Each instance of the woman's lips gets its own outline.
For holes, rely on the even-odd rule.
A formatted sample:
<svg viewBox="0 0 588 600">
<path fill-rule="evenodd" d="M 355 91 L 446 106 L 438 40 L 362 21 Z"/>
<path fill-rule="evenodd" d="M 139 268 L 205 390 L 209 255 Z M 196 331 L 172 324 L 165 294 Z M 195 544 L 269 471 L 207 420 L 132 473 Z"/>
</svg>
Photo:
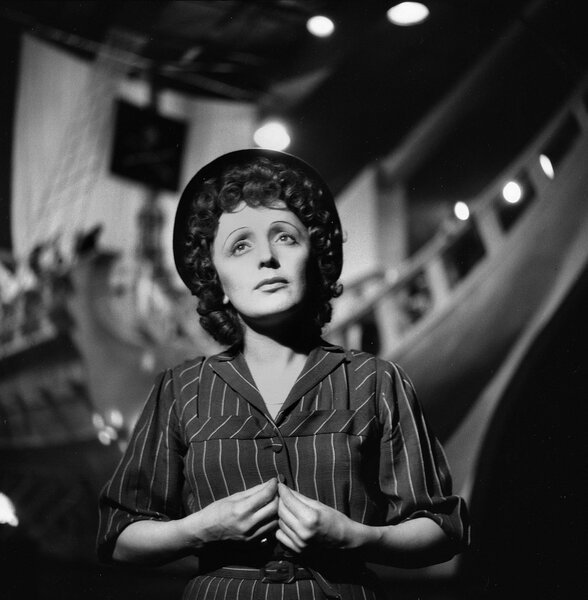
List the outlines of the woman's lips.
<svg viewBox="0 0 588 600">
<path fill-rule="evenodd" d="M 256 285 L 254 289 L 262 289 L 260 288 L 269 289 L 276 289 L 284 286 L 288 283 L 286 279 L 281 277 L 275 277 L 273 278 L 265 279 L 261 281 Z"/>
</svg>

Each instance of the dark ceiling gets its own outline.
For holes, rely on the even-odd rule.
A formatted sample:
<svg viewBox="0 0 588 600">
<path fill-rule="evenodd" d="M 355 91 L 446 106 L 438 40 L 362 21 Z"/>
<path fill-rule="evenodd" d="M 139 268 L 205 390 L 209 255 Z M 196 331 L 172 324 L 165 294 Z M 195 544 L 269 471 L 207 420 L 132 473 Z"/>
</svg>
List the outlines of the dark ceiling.
<svg viewBox="0 0 588 600">
<path fill-rule="evenodd" d="M 470 193 L 527 141 L 587 68 L 588 36 L 578 15 L 584 0 L 425 0 L 432 13 L 426 23 L 411 27 L 395 27 L 384 16 L 394 0 L 310 0 L 142 1 L 28 2 L 20 0 L 2 2 L 0 14 L 4 19 L 89 59 L 106 40 L 122 43 L 112 33 L 132 34 L 135 58 L 129 66 L 130 76 L 151 78 L 158 88 L 171 88 L 188 94 L 255 102 L 262 116 L 277 115 L 289 122 L 294 138 L 289 150 L 302 156 L 317 166 L 337 192 L 367 162 L 389 153 L 494 46 L 502 48 L 473 92 L 446 142 L 423 157 L 422 164 L 412 174 L 412 192 L 420 196 Z M 334 20 L 337 31 L 328 39 L 316 39 L 305 30 L 306 19 L 313 14 L 326 14 Z"/>
</svg>

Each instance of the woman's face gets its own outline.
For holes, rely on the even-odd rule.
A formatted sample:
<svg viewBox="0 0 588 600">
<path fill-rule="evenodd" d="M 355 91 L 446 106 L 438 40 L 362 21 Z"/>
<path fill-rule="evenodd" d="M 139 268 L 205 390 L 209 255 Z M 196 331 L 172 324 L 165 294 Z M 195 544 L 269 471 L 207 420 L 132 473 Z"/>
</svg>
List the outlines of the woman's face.
<svg viewBox="0 0 588 600">
<path fill-rule="evenodd" d="M 277 322 L 295 312 L 301 305 L 306 296 L 310 247 L 310 242 L 307 230 L 297 216 L 289 210 L 283 202 L 277 201 L 272 208 L 263 207 L 253 208 L 244 203 L 239 204 L 233 212 L 223 213 L 220 217 L 212 251 L 213 262 L 219 276 L 224 292 L 235 309 L 246 319 L 264 322 Z"/>
</svg>

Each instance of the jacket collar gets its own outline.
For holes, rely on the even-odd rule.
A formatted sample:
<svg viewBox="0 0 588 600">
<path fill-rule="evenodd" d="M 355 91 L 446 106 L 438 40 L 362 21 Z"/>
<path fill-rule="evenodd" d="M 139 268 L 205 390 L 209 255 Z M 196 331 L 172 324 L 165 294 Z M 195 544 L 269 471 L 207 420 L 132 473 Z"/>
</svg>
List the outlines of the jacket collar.
<svg viewBox="0 0 588 600">
<path fill-rule="evenodd" d="M 278 415 L 278 421 L 285 412 L 334 370 L 344 361 L 349 360 L 348 353 L 340 346 L 333 345 L 321 339 L 319 344 L 310 352 L 303 369 L 289 393 Z M 265 403 L 255 383 L 240 347 L 236 346 L 210 357 L 210 364 L 213 370 L 236 392 L 265 415 L 269 416 Z"/>
</svg>

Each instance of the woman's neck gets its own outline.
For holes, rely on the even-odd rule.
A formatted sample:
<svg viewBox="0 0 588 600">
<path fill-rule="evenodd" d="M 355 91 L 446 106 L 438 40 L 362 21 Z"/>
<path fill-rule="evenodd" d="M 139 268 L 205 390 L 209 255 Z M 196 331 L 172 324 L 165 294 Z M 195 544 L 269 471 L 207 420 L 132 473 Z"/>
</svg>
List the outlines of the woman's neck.
<svg viewBox="0 0 588 600">
<path fill-rule="evenodd" d="M 301 330 L 295 331 L 284 328 L 277 334 L 272 335 L 252 328 L 245 324 L 243 339 L 243 353 L 248 363 L 260 365 L 265 364 L 272 364 L 277 367 L 284 366 L 299 361 L 302 357 L 306 358 L 319 339 L 317 334 Z"/>
<path fill-rule="evenodd" d="M 278 335 L 268 335 L 250 327 L 244 326 L 243 353 L 256 386 L 266 405 L 268 411 L 273 419 L 277 418 L 278 413 L 303 369 L 309 354 L 318 341 L 318 335 L 300 335 L 304 330 L 303 326 L 296 331 L 282 328 Z"/>
</svg>

